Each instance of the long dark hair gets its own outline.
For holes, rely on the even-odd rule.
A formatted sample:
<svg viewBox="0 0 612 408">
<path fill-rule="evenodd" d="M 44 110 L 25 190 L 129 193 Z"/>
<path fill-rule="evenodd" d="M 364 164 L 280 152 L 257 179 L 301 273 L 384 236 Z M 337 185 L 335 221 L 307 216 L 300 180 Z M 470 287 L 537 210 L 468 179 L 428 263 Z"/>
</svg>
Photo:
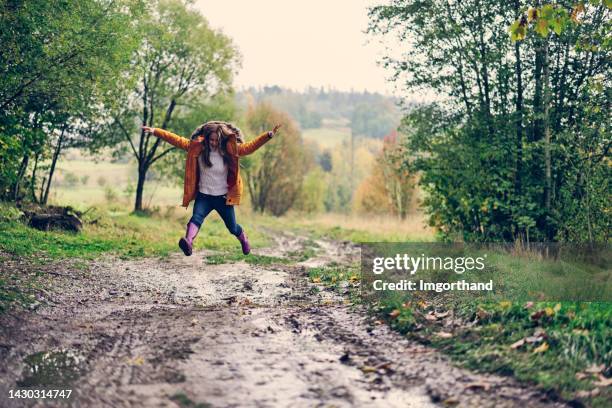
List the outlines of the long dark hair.
<svg viewBox="0 0 612 408">
<path fill-rule="evenodd" d="M 207 122 L 195 129 L 191 136 L 192 140 L 200 136 L 203 136 L 203 149 L 202 153 L 204 162 L 207 167 L 211 167 L 210 154 L 211 149 L 210 144 L 210 136 L 215 133 L 218 135 L 218 148 L 225 164 L 229 164 L 232 160 L 227 150 L 227 146 L 230 136 L 235 136 L 239 144 L 243 141 L 240 129 L 229 123 L 218 121 Z"/>
</svg>

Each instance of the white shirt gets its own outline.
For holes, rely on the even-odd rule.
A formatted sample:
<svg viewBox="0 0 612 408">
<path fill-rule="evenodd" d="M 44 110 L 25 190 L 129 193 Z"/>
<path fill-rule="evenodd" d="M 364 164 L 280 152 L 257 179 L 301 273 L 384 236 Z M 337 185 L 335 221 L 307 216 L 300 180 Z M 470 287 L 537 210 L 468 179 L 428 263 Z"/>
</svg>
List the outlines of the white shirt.
<svg viewBox="0 0 612 408">
<path fill-rule="evenodd" d="M 211 195 L 217 196 L 226 194 L 228 191 L 227 179 L 228 169 L 226 164 L 224 163 L 223 158 L 217 149 L 211 149 L 210 156 L 211 167 L 206 166 L 203 156 L 203 151 L 198 158 L 199 174 L 200 176 L 198 189 L 201 193 Z"/>
</svg>

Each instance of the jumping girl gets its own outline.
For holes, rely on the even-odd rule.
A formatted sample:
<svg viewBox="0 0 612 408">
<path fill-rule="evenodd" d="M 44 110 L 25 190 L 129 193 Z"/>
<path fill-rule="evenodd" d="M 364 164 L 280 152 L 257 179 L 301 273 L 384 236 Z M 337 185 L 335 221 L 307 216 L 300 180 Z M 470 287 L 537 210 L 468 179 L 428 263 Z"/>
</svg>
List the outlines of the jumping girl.
<svg viewBox="0 0 612 408">
<path fill-rule="evenodd" d="M 244 143 L 240 129 L 226 122 L 212 121 L 199 126 L 192 134 L 190 140 L 162 129 L 142 126 L 143 131 L 154 135 L 187 152 L 182 206 L 187 208 L 190 202 L 195 199 L 192 216 L 187 225 L 185 236 L 180 239 L 178 244 L 186 256 L 191 256 L 193 249 L 193 241 L 207 215 L 214 209 L 220 215 L 229 231 L 239 239 L 244 255 L 250 254 L 250 247 L 247 236 L 242 227 L 237 224 L 233 205 L 239 205 L 244 183 L 240 176 L 239 157 L 251 154 L 273 137 L 282 125 L 277 125 L 270 131 L 263 133 L 250 142 Z"/>
</svg>

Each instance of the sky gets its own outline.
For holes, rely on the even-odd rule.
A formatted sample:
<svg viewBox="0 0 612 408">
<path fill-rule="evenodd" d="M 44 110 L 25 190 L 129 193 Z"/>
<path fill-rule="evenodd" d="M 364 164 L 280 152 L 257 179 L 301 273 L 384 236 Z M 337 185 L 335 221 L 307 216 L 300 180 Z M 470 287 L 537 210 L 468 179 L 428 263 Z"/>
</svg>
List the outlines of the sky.
<svg viewBox="0 0 612 408">
<path fill-rule="evenodd" d="M 219 29 L 233 39 L 242 56 L 242 66 L 235 79 L 235 86 L 239 89 L 250 86 L 278 85 L 300 91 L 308 86 L 321 87 L 331 87 L 341 90 L 369 91 L 392 95 L 394 86 L 384 81 L 391 73 L 376 65 L 384 53 L 383 47 L 371 36 L 364 33 L 368 25 L 367 6 L 385 3 L 381 0 L 215 0 L 197 0 L 194 5 L 208 20 L 212 28 Z"/>
</svg>

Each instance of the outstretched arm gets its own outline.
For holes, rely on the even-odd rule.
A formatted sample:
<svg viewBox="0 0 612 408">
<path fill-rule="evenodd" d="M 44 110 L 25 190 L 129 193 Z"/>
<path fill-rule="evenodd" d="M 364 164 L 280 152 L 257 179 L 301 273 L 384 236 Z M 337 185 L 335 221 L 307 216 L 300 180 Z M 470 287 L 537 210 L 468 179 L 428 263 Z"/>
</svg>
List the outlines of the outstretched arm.
<svg viewBox="0 0 612 408">
<path fill-rule="evenodd" d="M 149 133 L 161 138 L 162 139 L 176 147 L 186 151 L 188 148 L 190 143 L 189 139 L 180 136 L 159 128 L 153 128 L 145 126 L 141 126 L 145 133 Z"/>
<path fill-rule="evenodd" d="M 243 156 L 248 155 L 254 152 L 260 147 L 272 138 L 278 131 L 281 126 L 280 123 L 274 127 L 272 131 L 265 132 L 260 135 L 252 141 L 241 144 L 238 145 L 238 155 Z"/>
</svg>

